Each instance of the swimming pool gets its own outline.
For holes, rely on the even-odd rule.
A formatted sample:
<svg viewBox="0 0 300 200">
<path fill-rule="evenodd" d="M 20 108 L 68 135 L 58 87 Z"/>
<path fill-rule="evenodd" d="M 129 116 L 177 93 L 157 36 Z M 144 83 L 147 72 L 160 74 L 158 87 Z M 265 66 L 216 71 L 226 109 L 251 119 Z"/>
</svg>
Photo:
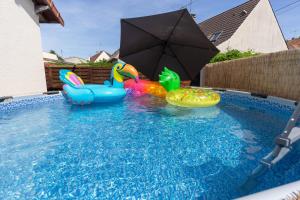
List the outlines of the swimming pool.
<svg viewBox="0 0 300 200">
<path fill-rule="evenodd" d="M 257 164 L 259 159 L 269 153 L 273 146 L 273 139 L 284 127 L 292 111 L 292 106 L 287 106 L 252 97 L 223 93 L 221 103 L 216 107 L 197 109 L 188 109 L 169 106 L 163 100 L 147 96 L 136 99 L 127 98 L 123 103 L 103 106 L 92 106 L 78 107 L 67 104 L 60 95 L 55 96 L 30 99 L 0 105 L 0 199 L 72 199 L 76 198 L 89 199 L 229 199 L 294 181 L 300 178 L 300 162 L 297 158 L 300 154 L 300 148 L 296 147 L 286 159 L 265 175 L 257 187 L 247 193 L 240 191 L 240 187 Z"/>
</svg>

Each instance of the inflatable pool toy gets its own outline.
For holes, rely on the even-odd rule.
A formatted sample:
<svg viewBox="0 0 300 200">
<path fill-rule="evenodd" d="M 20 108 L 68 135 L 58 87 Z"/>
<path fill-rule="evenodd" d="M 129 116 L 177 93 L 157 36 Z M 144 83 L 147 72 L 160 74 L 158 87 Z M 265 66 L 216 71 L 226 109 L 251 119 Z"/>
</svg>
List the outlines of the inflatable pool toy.
<svg viewBox="0 0 300 200">
<path fill-rule="evenodd" d="M 130 94 L 134 96 L 142 96 L 146 94 L 148 94 L 159 97 L 164 98 L 166 97 L 167 92 L 164 87 L 157 82 L 145 80 L 138 80 L 138 81 L 131 79 L 128 80 L 124 82 L 124 87 L 129 90 L 130 90 Z"/>
<path fill-rule="evenodd" d="M 77 104 L 82 105 L 94 103 L 104 103 L 120 101 L 126 96 L 126 92 L 124 88 L 124 84 L 123 81 L 125 76 L 131 78 L 138 79 L 138 73 L 134 67 L 128 64 L 118 62 L 112 68 L 110 80 L 104 82 L 104 85 L 96 84 L 84 84 L 81 78 L 74 73 L 69 70 L 60 70 L 59 75 L 60 73 L 59 79 L 64 83 L 63 90 L 63 94 L 68 101 L 73 104 Z"/>
<path fill-rule="evenodd" d="M 177 73 L 174 72 L 165 67 L 163 72 L 162 73 L 159 77 L 160 78 L 159 83 L 167 90 L 166 101 L 170 104 L 177 106 L 186 107 L 208 107 L 213 106 L 219 103 L 220 101 L 220 95 L 212 90 L 199 88 L 180 88 L 180 78 Z"/>
<path fill-rule="evenodd" d="M 213 106 L 219 103 L 220 99 L 220 98 L 219 94 L 207 89 L 193 88 L 179 88 L 179 89 L 172 91 L 169 92 L 166 97 L 166 101 L 171 104 L 174 105 L 184 107 L 208 107 Z"/>
<path fill-rule="evenodd" d="M 199 88 L 180 88 L 180 78 L 178 74 L 167 68 L 164 68 L 164 70 L 159 77 L 160 79 L 159 83 L 151 81 L 141 80 L 136 81 L 132 79 L 125 81 L 125 88 L 130 91 L 133 96 L 141 96 L 145 94 L 148 94 L 160 97 L 165 98 L 168 103 L 174 105 L 184 107 L 208 107 L 213 106 L 219 103 L 220 99 L 220 95 L 217 93 L 211 90 Z"/>
<path fill-rule="evenodd" d="M 137 79 L 138 77 L 138 73 L 134 67 L 128 64 L 118 62 L 112 68 L 110 80 L 104 82 L 104 85 L 96 84 L 84 84 L 81 78 L 74 73 L 68 70 L 60 70 L 60 80 L 65 84 L 63 87 L 63 93 L 66 99 L 70 101 L 73 104 L 79 104 L 81 105 L 95 103 L 104 103 L 120 101 L 122 99 L 126 96 L 126 92 L 124 88 L 124 77 L 127 77 Z"/>
</svg>

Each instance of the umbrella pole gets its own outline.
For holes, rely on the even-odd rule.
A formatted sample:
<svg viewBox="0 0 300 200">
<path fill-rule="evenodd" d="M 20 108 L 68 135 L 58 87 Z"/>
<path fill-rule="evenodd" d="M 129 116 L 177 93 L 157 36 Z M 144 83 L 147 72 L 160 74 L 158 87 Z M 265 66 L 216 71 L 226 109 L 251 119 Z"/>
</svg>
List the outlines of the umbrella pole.
<svg viewBox="0 0 300 200">
<path fill-rule="evenodd" d="M 201 77 L 201 72 L 199 72 L 196 76 L 191 82 L 190 86 L 195 86 L 199 87 L 200 85 L 201 79 L 200 81 Z"/>
</svg>

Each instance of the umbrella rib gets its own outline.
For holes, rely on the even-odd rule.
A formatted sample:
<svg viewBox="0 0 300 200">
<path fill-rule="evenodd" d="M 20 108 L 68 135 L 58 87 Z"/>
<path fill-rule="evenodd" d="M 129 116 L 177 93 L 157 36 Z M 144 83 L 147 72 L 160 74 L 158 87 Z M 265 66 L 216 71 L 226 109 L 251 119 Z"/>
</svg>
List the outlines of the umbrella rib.
<svg viewBox="0 0 300 200">
<path fill-rule="evenodd" d="M 176 28 L 183 17 L 185 12 L 185 10 L 184 10 L 181 15 L 180 18 L 179 18 L 174 26 L 173 30 L 171 32 L 166 41 L 166 45 L 168 43 Z M 156 65 L 157 67 L 161 59 L 164 54 L 162 53 L 159 58 L 157 63 Z M 154 70 L 152 76 L 153 77 L 155 76 L 156 72 L 156 70 Z M 175 56 L 177 54 L 174 54 L 173 50 L 172 52 Z M 164 48 L 165 50 L 165 45 Z"/>
<path fill-rule="evenodd" d="M 188 76 L 192 79 L 191 75 L 190 74 L 186 69 L 185 67 L 182 67 Z M 181 66 L 185 66 L 183 64 L 178 57 L 177 55 L 176 57 L 175 57 L 177 61 L 178 61 Z M 175 56 L 176 54 L 170 46 L 170 50 Z"/>
<path fill-rule="evenodd" d="M 127 55 L 122 56 L 122 58 L 135 54 L 140 52 L 148 50 L 154 48 L 158 46 L 161 46 L 161 44 L 158 44 L 151 46 L 145 49 L 135 51 Z"/>
<path fill-rule="evenodd" d="M 206 50 L 213 50 L 211 48 L 207 47 L 202 47 L 191 45 L 187 45 L 175 43 L 171 43 L 173 44 L 171 45 L 182 46 L 188 47 L 201 49 Z"/>
<path fill-rule="evenodd" d="M 166 41 L 168 43 L 170 39 L 178 25 L 182 18 L 183 18 L 185 11 L 183 11 L 180 17 L 176 23 L 173 29 L 168 37 Z"/>
<path fill-rule="evenodd" d="M 152 34 L 137 26 L 125 20 L 123 20 L 123 22 L 128 24 L 146 33 L 157 39 L 162 42 L 164 40 L 162 40 L 156 36 Z"/>
</svg>

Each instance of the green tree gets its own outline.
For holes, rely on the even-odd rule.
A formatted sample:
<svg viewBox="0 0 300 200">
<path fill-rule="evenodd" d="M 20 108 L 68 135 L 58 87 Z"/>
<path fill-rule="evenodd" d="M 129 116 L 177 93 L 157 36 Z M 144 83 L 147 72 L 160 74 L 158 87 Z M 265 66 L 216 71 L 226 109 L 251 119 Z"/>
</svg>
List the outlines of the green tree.
<svg viewBox="0 0 300 200">
<path fill-rule="evenodd" d="M 58 59 L 60 62 L 65 60 L 58 54 L 53 50 L 50 50 L 49 53 L 54 54 L 58 57 Z"/>
</svg>

